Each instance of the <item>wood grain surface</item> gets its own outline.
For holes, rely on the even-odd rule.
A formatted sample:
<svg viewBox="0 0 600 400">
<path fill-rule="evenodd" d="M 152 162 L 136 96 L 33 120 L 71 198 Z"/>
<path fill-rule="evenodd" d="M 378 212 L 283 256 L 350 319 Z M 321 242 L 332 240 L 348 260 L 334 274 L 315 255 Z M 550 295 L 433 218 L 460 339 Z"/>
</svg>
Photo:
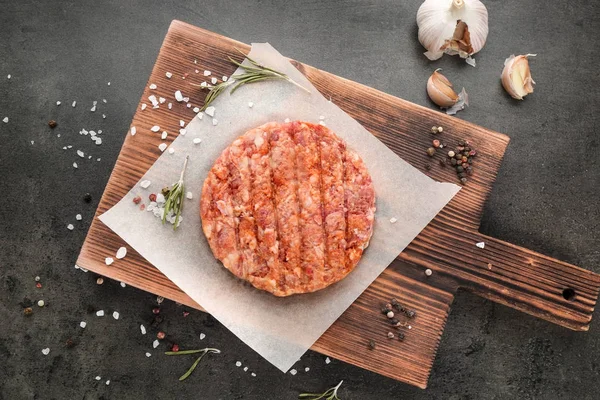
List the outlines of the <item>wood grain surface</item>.
<svg viewBox="0 0 600 400">
<path fill-rule="evenodd" d="M 474 163 L 475 172 L 463 189 L 314 345 L 313 350 L 421 388 L 425 388 L 454 295 L 459 288 L 574 330 L 588 330 L 600 288 L 600 275 L 481 234 L 478 230 L 484 204 L 490 192 L 509 141 L 508 137 L 436 111 L 419 106 L 295 61 L 290 60 L 323 94 L 354 118 L 398 155 L 437 181 L 457 182 L 455 169 L 439 165 L 445 151 L 439 151 L 433 160 L 424 153 L 434 137 L 430 130 L 433 125 L 443 125 L 444 133 L 434 136 L 453 148 L 460 139 L 467 139 L 479 153 Z M 227 61 L 227 56 L 241 58 L 235 48 L 248 51 L 248 45 L 178 21 L 173 21 L 148 82 L 157 84 L 158 90 L 145 89 L 132 123 L 138 130 L 135 136 L 127 135 L 76 264 L 97 273 L 199 309 L 198 305 L 131 248 L 127 257 L 109 267 L 104 264 L 105 257 L 113 255 L 124 242 L 96 218 L 118 202 L 138 181 L 159 156 L 160 136 L 151 132 L 150 127 L 157 124 L 169 132 L 178 132 L 180 120 L 189 121 L 194 116 L 193 107 L 202 105 L 205 93 L 192 86 L 205 80 L 202 73 L 205 69 L 219 77 L 232 74 L 236 67 Z M 417 313 L 401 330 L 405 335 L 404 342 L 386 337 L 391 328 L 379 309 L 393 297 Z M 168 99 L 159 109 L 153 109 L 147 97 L 152 94 Z M 191 108 L 174 100 L 174 92 L 179 89 L 190 98 Z M 369 339 L 376 342 L 376 349 L 369 349 Z M 423 271 L 428 268 L 434 272 L 429 278 Z M 486 242 L 483 250 L 474 245 L 479 242 Z M 170 80 L 164 75 L 167 71 L 174 75 Z M 173 102 L 172 111 L 167 108 L 167 102 Z M 142 103 L 148 104 L 148 109 L 141 111 Z"/>
</svg>

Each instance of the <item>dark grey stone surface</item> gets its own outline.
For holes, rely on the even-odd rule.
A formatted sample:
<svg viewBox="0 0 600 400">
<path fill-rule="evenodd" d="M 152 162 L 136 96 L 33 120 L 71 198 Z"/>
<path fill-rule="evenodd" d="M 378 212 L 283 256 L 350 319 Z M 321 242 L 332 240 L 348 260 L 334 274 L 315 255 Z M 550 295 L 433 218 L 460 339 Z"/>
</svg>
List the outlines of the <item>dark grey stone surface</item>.
<svg viewBox="0 0 600 400">
<path fill-rule="evenodd" d="M 477 56 L 477 69 L 448 56 L 434 64 L 427 61 L 416 37 L 415 14 L 420 2 L 380 1 L 30 1 L 0 1 L 0 119 L 9 116 L 9 124 L 0 123 L 0 314 L 0 399 L 294 399 L 300 391 L 322 390 L 344 379 L 342 399 L 597 399 L 600 388 L 599 370 L 600 328 L 595 320 L 589 333 L 575 333 L 467 294 L 456 297 L 427 390 L 423 391 L 334 360 L 326 366 L 323 356 L 310 352 L 297 364 L 298 376 L 282 375 L 206 314 L 194 311 L 183 319 L 183 308 L 166 301 L 162 308 L 163 329 L 175 343 L 198 347 L 200 331 L 208 335 L 204 343 L 224 349 L 223 355 L 212 357 L 183 384 L 176 380 L 193 360 L 144 355 L 156 330 L 142 337 L 138 324 L 151 322 L 154 296 L 110 281 L 96 286 L 94 274 L 75 271 L 73 265 L 170 21 L 177 18 L 245 42 L 269 41 L 285 55 L 420 104 L 432 107 L 425 94 L 425 81 L 433 69 L 440 66 L 457 87 L 466 86 L 472 106 L 457 117 L 509 134 L 512 140 L 484 215 L 482 232 L 600 272 L 599 195 L 600 177 L 598 126 L 600 5 L 594 1 L 544 2 L 529 0 L 486 1 L 490 16 L 490 33 L 486 47 Z M 498 83 L 504 59 L 512 53 L 539 53 L 531 63 L 537 91 L 522 102 L 512 101 Z M 50 306 L 23 317 L 23 298 L 44 299 Z M 104 144 L 97 146 L 77 132 L 82 128 L 103 130 Z M 98 318 L 87 309 L 119 310 L 122 319 Z M 73 152 L 79 147 L 102 161 L 80 160 Z M 258 374 L 255 378 L 233 365 L 238 359 Z M 93 100 L 107 99 L 94 114 L 89 111 Z M 55 118 L 60 125 L 52 132 L 45 123 Z M 43 289 L 35 289 L 34 276 L 42 277 Z M 87 191 L 93 195 L 91 205 L 81 200 Z M 72 349 L 64 346 L 69 337 L 77 344 Z M 81 320 L 89 322 L 84 331 L 77 327 Z M 69 222 L 76 226 L 72 233 L 65 228 Z M 47 357 L 40 352 L 45 347 L 52 349 Z M 74 160 L 81 164 L 77 171 L 71 167 Z M 77 213 L 83 214 L 83 221 L 74 221 Z M 73 150 L 61 150 L 70 143 Z"/>
</svg>

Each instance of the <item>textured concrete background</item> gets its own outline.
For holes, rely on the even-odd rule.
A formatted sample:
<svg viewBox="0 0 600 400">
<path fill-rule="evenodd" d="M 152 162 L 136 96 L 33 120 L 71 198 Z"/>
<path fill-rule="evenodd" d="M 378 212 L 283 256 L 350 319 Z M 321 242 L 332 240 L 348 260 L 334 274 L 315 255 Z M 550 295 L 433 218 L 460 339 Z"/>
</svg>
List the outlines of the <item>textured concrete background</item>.
<svg viewBox="0 0 600 400">
<path fill-rule="evenodd" d="M 574 333 L 465 293 L 456 298 L 426 392 L 334 360 L 326 366 L 323 356 L 310 352 L 297 364 L 298 376 L 282 375 L 211 318 L 195 310 L 185 319 L 181 307 L 165 301 L 161 314 L 165 319 L 161 326 L 173 341 L 191 348 L 205 343 L 225 350 L 222 355 L 212 357 L 184 383 L 176 381 L 192 360 L 145 355 L 156 329 L 140 336 L 139 323 L 150 324 L 155 296 L 108 281 L 99 287 L 93 274 L 78 272 L 72 267 L 171 19 L 179 19 L 245 42 L 269 41 L 285 55 L 422 105 L 432 106 L 425 94 L 425 81 L 434 68 L 441 67 L 456 86 L 468 89 L 472 106 L 457 117 L 509 134 L 512 140 L 482 222 L 482 232 L 600 272 L 599 193 L 600 177 L 598 126 L 600 5 L 596 1 L 542 2 L 531 0 L 486 1 L 490 16 L 488 44 L 477 56 L 477 69 L 449 57 L 434 63 L 426 61 L 416 37 L 415 15 L 420 2 L 384 1 L 111 1 L 0 1 L 0 119 L 9 116 L 9 124 L 0 123 L 0 189 L 3 197 L 0 215 L 0 399 L 294 399 L 299 392 L 325 389 L 344 379 L 342 399 L 597 399 L 600 388 L 599 370 L 600 328 L 595 320 L 589 333 Z M 503 91 L 498 80 L 505 58 L 512 53 L 539 53 L 531 63 L 537 91 L 523 102 L 512 101 Z M 50 303 L 29 317 L 23 317 L 23 297 Z M 104 144 L 97 146 L 77 132 L 82 128 L 103 130 Z M 79 170 L 72 169 L 76 147 L 101 158 L 101 162 L 81 160 Z M 119 310 L 122 319 L 98 318 L 88 312 L 94 309 Z M 258 375 L 254 378 L 233 365 L 238 359 Z M 93 100 L 108 99 L 95 114 L 89 111 Z M 56 119 L 60 124 L 52 133 L 47 126 L 48 119 Z M 43 289 L 35 289 L 34 276 L 42 277 Z M 92 194 L 92 204 L 82 202 L 86 191 Z M 77 327 L 81 320 L 89 322 L 85 331 Z M 74 348 L 64 346 L 67 339 L 74 340 Z M 198 336 L 201 331 L 208 337 L 200 344 Z M 68 222 L 76 224 L 73 232 L 66 230 Z M 68 152 L 61 149 L 68 143 L 75 147 Z M 83 214 L 82 222 L 73 220 L 76 213 Z M 45 347 L 52 349 L 47 357 L 40 352 Z"/>
</svg>

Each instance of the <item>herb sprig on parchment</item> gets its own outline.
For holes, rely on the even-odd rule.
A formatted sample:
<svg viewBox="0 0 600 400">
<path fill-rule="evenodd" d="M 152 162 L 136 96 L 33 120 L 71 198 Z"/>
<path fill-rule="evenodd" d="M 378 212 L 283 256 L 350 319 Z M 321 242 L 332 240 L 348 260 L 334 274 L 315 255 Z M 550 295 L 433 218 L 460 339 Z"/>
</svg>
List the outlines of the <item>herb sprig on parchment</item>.
<svg viewBox="0 0 600 400">
<path fill-rule="evenodd" d="M 183 205 L 183 200 L 185 195 L 184 176 L 187 165 L 189 158 L 189 154 L 185 159 L 184 165 L 181 173 L 179 181 L 174 184 L 173 187 L 168 190 L 165 195 L 165 202 L 164 211 L 162 219 L 163 225 L 167 219 L 167 217 L 172 211 L 175 215 L 175 220 L 173 226 L 174 231 L 177 228 Z"/>
<path fill-rule="evenodd" d="M 285 80 L 295 85 L 310 94 L 310 91 L 295 81 L 285 74 L 274 69 L 264 66 L 243 53 L 241 50 L 237 49 L 249 61 L 250 65 L 245 65 L 237 61 L 230 57 L 228 57 L 231 62 L 244 70 L 244 73 L 232 75 L 230 79 L 213 86 L 209 85 L 200 87 L 210 90 L 206 97 L 204 105 L 200 110 L 203 111 L 230 85 L 234 85 L 229 93 L 232 94 L 241 86 L 246 84 L 268 80 Z"/>
</svg>

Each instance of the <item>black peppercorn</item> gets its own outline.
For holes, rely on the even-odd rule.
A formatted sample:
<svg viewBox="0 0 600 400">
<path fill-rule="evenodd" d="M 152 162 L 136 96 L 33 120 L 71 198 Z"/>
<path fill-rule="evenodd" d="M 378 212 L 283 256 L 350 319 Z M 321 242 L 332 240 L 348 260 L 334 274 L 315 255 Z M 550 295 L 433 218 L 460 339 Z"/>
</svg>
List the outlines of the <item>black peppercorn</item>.
<svg viewBox="0 0 600 400">
<path fill-rule="evenodd" d="M 83 198 L 84 202 L 89 203 L 91 202 L 92 198 L 92 197 L 90 193 L 86 193 Z"/>
<path fill-rule="evenodd" d="M 460 173 L 464 171 L 464 167 L 463 167 L 460 165 L 456 167 L 457 172 Z"/>
<path fill-rule="evenodd" d="M 461 179 L 466 177 L 466 173 L 464 172 L 460 172 L 459 174 L 458 172 L 458 177 Z"/>
<path fill-rule="evenodd" d="M 451 165 L 454 166 L 457 164 L 457 160 L 454 158 L 453 157 L 450 161 Z"/>
<path fill-rule="evenodd" d="M 390 320 L 390 323 L 393 325 L 399 324 L 397 323 L 400 322 L 396 319 L 394 318 Z"/>
<path fill-rule="evenodd" d="M 397 306 L 399 304 L 396 298 L 392 298 L 394 299 L 391 299 L 391 305 L 393 306 Z"/>
<path fill-rule="evenodd" d="M 440 158 L 439 163 L 441 167 L 445 167 L 447 163 L 447 159 L 441 159 Z"/>
<path fill-rule="evenodd" d="M 431 170 L 432 167 L 431 164 L 427 164 L 426 163 L 425 168 L 427 171 Z"/>
<path fill-rule="evenodd" d="M 402 332 L 398 332 L 397 335 L 399 341 L 404 341 L 405 337 L 405 334 Z"/>
<path fill-rule="evenodd" d="M 465 177 L 461 178 L 461 182 L 462 184 L 466 184 L 467 183 L 467 179 L 468 178 Z"/>
<path fill-rule="evenodd" d="M 465 150 L 466 152 L 470 152 L 471 150 L 471 148 L 467 146 L 466 145 Z"/>
<path fill-rule="evenodd" d="M 370 350 L 374 350 L 376 348 L 376 344 L 374 340 L 372 339 L 370 339 L 368 345 Z"/>
<path fill-rule="evenodd" d="M 386 307 L 388 306 L 383 306 L 381 310 L 382 314 L 386 315 L 389 311 L 390 311 L 392 310 Z"/>
<path fill-rule="evenodd" d="M 460 140 L 459 143 L 460 146 L 465 146 L 465 140 Z"/>
<path fill-rule="evenodd" d="M 414 318 L 416 315 L 416 311 L 412 310 L 405 310 L 405 315 L 409 318 Z"/>
</svg>

